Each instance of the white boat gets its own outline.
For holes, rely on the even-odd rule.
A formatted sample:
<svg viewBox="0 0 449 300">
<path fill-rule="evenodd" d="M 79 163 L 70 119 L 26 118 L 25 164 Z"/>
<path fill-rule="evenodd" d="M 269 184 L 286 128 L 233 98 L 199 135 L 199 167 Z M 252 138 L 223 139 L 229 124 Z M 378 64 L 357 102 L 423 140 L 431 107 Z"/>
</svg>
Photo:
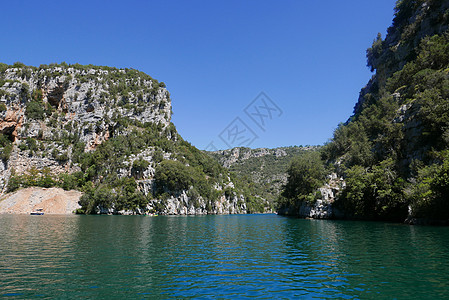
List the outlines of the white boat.
<svg viewBox="0 0 449 300">
<path fill-rule="evenodd" d="M 30 215 L 44 215 L 43 209 L 41 208 L 37 209 L 36 210 L 31 212 Z"/>
</svg>

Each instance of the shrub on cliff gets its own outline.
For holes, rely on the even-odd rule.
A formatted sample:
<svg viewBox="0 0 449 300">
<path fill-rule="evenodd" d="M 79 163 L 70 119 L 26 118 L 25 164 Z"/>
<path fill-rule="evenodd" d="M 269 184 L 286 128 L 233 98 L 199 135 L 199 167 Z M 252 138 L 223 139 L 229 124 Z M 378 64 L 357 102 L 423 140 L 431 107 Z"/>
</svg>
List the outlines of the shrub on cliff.
<svg viewBox="0 0 449 300">
<path fill-rule="evenodd" d="M 45 115 L 45 110 L 44 112 L 43 104 L 39 102 L 35 101 L 31 101 L 27 103 L 26 107 L 26 111 L 25 113 L 28 118 L 33 119 L 40 120 L 44 119 Z"/>
<path fill-rule="evenodd" d="M 138 179 L 142 177 L 143 176 L 143 172 L 148 169 L 149 165 L 149 162 L 141 158 L 138 159 L 133 161 L 132 168 L 132 170 L 131 171 L 133 176 Z"/>
<path fill-rule="evenodd" d="M 32 99 L 36 102 L 42 102 L 43 100 L 43 93 L 41 89 L 35 89 L 32 93 Z"/>
<path fill-rule="evenodd" d="M 449 151 L 447 150 L 437 154 L 440 163 L 438 163 L 423 167 L 418 169 L 418 175 L 410 186 L 409 199 L 411 203 L 412 213 L 413 213 L 412 217 L 436 219 L 445 220 L 449 220 L 449 203 L 448 199 L 449 191 Z"/>
<path fill-rule="evenodd" d="M 87 214 L 92 214 L 97 213 L 99 208 L 107 209 L 111 207 L 111 206 L 115 201 L 116 195 L 111 188 L 105 185 L 102 185 L 95 189 L 92 184 L 85 187 L 85 193 L 80 199 L 79 203 L 82 207 L 82 211 Z"/>
<path fill-rule="evenodd" d="M 8 183 L 7 191 L 12 192 L 16 190 L 21 187 L 30 187 L 35 186 L 47 188 L 57 186 L 59 181 L 54 179 L 54 175 L 48 167 L 39 170 L 33 167 L 27 170 L 27 173 L 21 175 L 17 175 L 13 169 L 11 172 L 11 176 Z"/>
<path fill-rule="evenodd" d="M 186 166 L 180 162 L 176 161 L 169 160 L 165 160 L 156 167 L 155 178 L 156 189 L 159 194 L 169 191 L 175 192 L 179 192 L 183 190 L 188 190 L 193 183 L 194 172 L 193 168 Z"/>
<path fill-rule="evenodd" d="M 403 222 L 407 215 L 407 206 L 404 192 L 405 183 L 403 179 L 399 177 L 395 169 L 394 163 L 393 159 L 388 159 L 371 168 L 367 168 L 356 165 L 347 170 L 345 175 L 347 187 L 343 191 L 336 203 L 342 209 L 349 215 L 360 218 L 381 219 L 396 219 Z"/>
<path fill-rule="evenodd" d="M 70 174 L 66 174 L 64 173 L 59 175 L 59 185 L 65 190 L 71 190 L 78 189 L 82 187 L 83 187 L 86 182 L 86 177 L 84 173 L 80 171 Z"/>
<path fill-rule="evenodd" d="M 13 148 L 12 142 L 9 140 L 8 136 L 4 135 L 5 134 L 0 134 L 0 160 L 1 160 L 5 162 L 10 159 L 9 158 Z"/>
</svg>

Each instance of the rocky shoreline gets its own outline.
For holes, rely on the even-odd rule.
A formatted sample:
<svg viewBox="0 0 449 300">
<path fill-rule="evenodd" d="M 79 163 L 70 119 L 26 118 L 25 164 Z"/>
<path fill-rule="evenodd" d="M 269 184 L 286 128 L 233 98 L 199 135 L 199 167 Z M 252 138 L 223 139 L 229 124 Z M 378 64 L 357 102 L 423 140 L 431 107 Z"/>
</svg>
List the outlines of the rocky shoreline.
<svg viewBox="0 0 449 300">
<path fill-rule="evenodd" d="M 13 193 L 3 195 L 0 199 L 0 214 L 29 214 L 37 209 L 42 209 L 45 214 L 72 214 L 82 207 L 78 203 L 83 193 L 79 191 L 66 191 L 60 188 L 50 188 L 30 187 L 21 189 Z M 171 197 L 165 201 L 157 200 L 152 200 L 146 208 L 137 208 L 133 210 L 122 210 L 118 211 L 112 208 L 106 209 L 100 207 L 98 213 L 112 215 L 142 215 L 151 211 L 156 212 L 156 207 L 164 201 L 164 209 L 157 214 L 170 215 L 194 215 L 217 214 L 242 214 L 246 213 L 246 205 L 243 199 L 235 197 L 229 199 L 223 196 L 219 200 L 215 202 L 211 208 L 207 208 L 207 202 L 201 199 L 195 204 L 184 192 L 178 197 Z"/>
</svg>

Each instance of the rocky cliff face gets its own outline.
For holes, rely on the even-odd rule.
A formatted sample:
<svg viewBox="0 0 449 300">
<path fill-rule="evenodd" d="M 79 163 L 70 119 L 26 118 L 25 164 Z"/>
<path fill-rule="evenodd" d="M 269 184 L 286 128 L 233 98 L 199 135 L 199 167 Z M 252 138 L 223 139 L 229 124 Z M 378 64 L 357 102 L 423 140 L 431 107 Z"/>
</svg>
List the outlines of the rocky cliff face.
<svg viewBox="0 0 449 300">
<path fill-rule="evenodd" d="M 433 36 L 447 34 L 449 27 L 449 2 L 430 0 L 406 1 L 398 1 L 395 8 L 396 14 L 384 40 L 379 35 L 367 52 L 368 65 L 375 73 L 366 86 L 362 89 L 358 100 L 354 108 L 354 114 L 350 120 L 355 120 L 383 97 L 390 97 L 391 109 L 395 109 L 391 122 L 395 127 L 402 127 L 403 141 L 403 147 L 400 164 L 404 172 L 409 172 L 409 166 L 413 160 L 425 160 L 428 153 L 435 146 L 422 140 L 423 134 L 428 134 L 428 130 L 419 115 L 422 105 L 421 101 L 415 101 L 425 89 L 438 89 L 442 78 L 427 78 L 425 72 L 429 73 L 433 70 L 444 69 L 445 59 L 441 55 L 437 58 L 438 62 L 428 64 L 424 63 L 413 70 L 409 67 L 425 56 L 438 56 L 437 50 L 422 46 L 428 38 Z M 411 71 L 409 77 L 398 75 L 400 73 L 407 73 Z M 428 85 L 423 87 L 423 81 L 427 81 Z M 413 87 L 415 95 L 410 92 Z M 396 85 L 395 82 L 402 82 Z"/>
<path fill-rule="evenodd" d="M 407 218 L 442 219 L 449 220 L 447 198 L 447 168 L 449 141 L 449 112 L 447 104 L 449 96 L 448 90 L 449 44 L 449 2 L 435 0 L 397 1 L 393 22 L 384 40 L 379 34 L 367 52 L 367 64 L 375 74 L 361 92 L 353 114 L 345 124 L 338 127 L 331 142 L 325 147 L 324 156 L 340 175 L 344 177 L 347 184 L 338 198 L 338 203 L 351 217 L 364 219 L 401 221 Z"/>
<path fill-rule="evenodd" d="M 2 193 L 5 193 L 11 169 L 20 175 L 32 168 L 41 169 L 48 168 L 56 174 L 78 170 L 70 161 L 74 145 L 69 143 L 70 137 L 76 136 L 77 141 L 83 143 L 86 151 L 91 151 L 114 134 L 119 134 L 122 129 L 116 130 L 119 122 L 125 118 L 142 123 L 150 122 L 160 124 L 161 128 L 165 128 L 169 125 L 171 116 L 171 104 L 168 91 L 148 76 L 133 77 L 126 72 L 138 73 L 132 70 L 68 67 L 59 66 L 37 69 L 27 67 L 7 68 L 2 72 L 0 92 L 0 103 L 4 104 L 5 109 L 0 114 L 0 133 L 6 136 L 14 145 L 11 155 L 0 167 L 0 185 Z M 133 85 L 132 91 L 123 91 L 129 85 Z M 35 141 L 32 146 L 26 145 Z"/>
<path fill-rule="evenodd" d="M 313 201 L 301 201 L 298 205 L 281 207 L 277 212 L 281 215 L 288 215 L 297 216 L 302 218 L 319 219 L 340 219 L 345 217 L 345 213 L 335 206 L 335 202 L 340 192 L 345 188 L 346 184 L 342 177 L 338 177 L 336 173 L 333 173 L 327 176 L 325 184 L 318 189 L 318 199 L 314 199 Z"/>
<path fill-rule="evenodd" d="M 447 201 L 449 165 L 449 124 L 448 93 L 449 79 L 448 73 L 449 61 L 449 2 L 436 0 L 401 0 L 396 3 L 394 20 L 384 40 L 379 33 L 367 53 L 367 64 L 375 74 L 361 92 L 353 114 L 345 123 L 338 126 L 331 141 L 322 148 L 321 158 L 325 160 L 327 170 L 338 174 L 345 182 L 332 205 L 341 208 L 348 218 L 378 220 L 402 221 L 408 217 L 417 218 L 449 220 L 449 206 Z M 299 215 L 310 217 L 323 217 L 328 215 L 324 199 L 320 199 L 312 206 L 300 202 L 307 198 L 308 191 L 301 190 L 288 195 L 286 205 L 296 211 L 301 206 Z M 316 167 L 322 164 L 315 162 Z"/>
<path fill-rule="evenodd" d="M 255 149 L 240 147 L 226 150 L 212 152 L 212 154 L 215 158 L 219 159 L 220 163 L 225 167 L 228 168 L 238 163 L 241 163 L 249 159 L 254 158 L 261 158 L 268 155 L 272 155 L 278 158 L 287 156 L 287 152 L 281 148 L 272 149 L 262 148 Z"/>
<path fill-rule="evenodd" d="M 328 176 L 327 181 L 325 185 L 319 188 L 319 190 L 321 197 L 312 203 L 302 202 L 298 212 L 293 213 L 298 216 L 303 218 L 322 219 L 340 219 L 344 217 L 344 213 L 335 207 L 334 203 L 340 191 L 345 187 L 345 183 L 343 179 L 338 177 L 336 173 L 333 173 Z"/>
<path fill-rule="evenodd" d="M 209 207 L 208 202 L 203 199 L 194 200 L 184 192 L 177 197 L 171 197 L 164 201 L 165 207 L 163 211 L 164 214 L 173 215 L 194 215 L 217 214 L 239 214 L 246 213 L 247 209 L 244 197 L 241 194 L 238 198 L 236 195 L 228 198 L 223 195 Z M 155 210 L 158 204 L 158 201 L 150 201 L 149 208 Z"/>
<path fill-rule="evenodd" d="M 117 117 L 125 117 L 143 123 L 149 122 L 161 124 L 165 128 L 169 124 L 171 117 L 171 104 L 168 91 L 160 83 L 148 76 L 134 70 L 126 70 L 110 68 L 78 67 L 68 67 L 30 68 L 26 67 L 5 69 L 2 73 L 1 100 L 8 108 L 1 113 L 2 120 L 0 124 L 1 133 L 10 135 L 11 139 L 32 137 L 49 138 L 54 137 L 53 129 L 65 130 L 67 125 L 80 136 L 80 140 L 86 143 L 86 149 L 93 149 L 110 135 L 109 129 L 116 124 Z M 27 103 L 33 100 L 52 112 L 52 114 L 25 114 Z M 60 119 L 53 120 L 53 112 L 57 112 Z"/>
<path fill-rule="evenodd" d="M 395 9 L 396 13 L 392 25 L 388 28 L 386 37 L 383 41 L 380 34 L 374 42 L 372 47 L 367 50 L 368 65 L 372 71 L 376 70 L 376 73 L 368 83 L 361 91 L 360 96 L 354 108 L 354 114 L 359 114 L 366 106 L 370 104 L 367 95 L 377 93 L 379 87 L 385 86 L 387 80 L 396 72 L 400 70 L 409 62 L 416 58 L 419 46 L 422 40 L 427 37 L 444 33 L 449 29 L 449 3 L 446 1 L 430 0 L 424 0 L 414 1 L 406 0 L 404 1 L 398 1 Z"/>
<path fill-rule="evenodd" d="M 12 66 L 0 64 L 0 194 L 22 187 L 38 185 L 43 187 L 58 186 L 81 189 L 85 192 L 83 209 L 87 209 L 91 213 L 139 213 L 151 210 L 170 214 L 246 213 L 245 199 L 240 199 L 235 189 L 224 195 L 224 189 L 229 183 L 227 174 L 220 173 L 219 167 L 209 163 L 208 158 L 182 139 L 171 122 L 171 100 L 164 84 L 141 72 L 131 69 L 120 69 L 105 67 L 73 65 L 67 64 L 33 67 L 17 63 Z M 196 182 L 175 191 L 164 187 L 165 194 L 155 193 L 155 177 L 159 163 L 166 160 L 178 161 L 189 170 L 202 170 L 193 172 L 201 182 L 200 192 L 196 192 Z M 179 178 L 165 178 L 168 187 L 179 187 L 171 184 Z M 213 195 L 213 199 L 207 199 L 206 195 Z"/>
</svg>

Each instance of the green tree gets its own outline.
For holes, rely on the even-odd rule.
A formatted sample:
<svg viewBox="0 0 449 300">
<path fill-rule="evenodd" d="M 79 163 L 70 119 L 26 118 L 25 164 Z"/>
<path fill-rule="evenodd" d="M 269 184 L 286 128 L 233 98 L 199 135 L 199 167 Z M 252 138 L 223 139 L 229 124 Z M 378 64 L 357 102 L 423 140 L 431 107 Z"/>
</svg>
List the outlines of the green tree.
<svg viewBox="0 0 449 300">
<path fill-rule="evenodd" d="M 434 164 L 420 168 L 418 171 L 418 175 L 411 189 L 410 197 L 413 217 L 445 220 L 449 220 L 449 203 L 447 195 L 449 194 L 449 149 L 440 153 L 439 154 L 441 162 L 440 164 Z"/>
<path fill-rule="evenodd" d="M 382 40 L 381 33 L 378 33 L 377 37 L 376 38 L 373 43 L 371 48 L 367 49 L 367 66 L 370 67 L 372 73 L 375 69 L 377 69 L 378 64 L 378 60 L 380 59 L 382 52 L 382 45 L 383 41 Z"/>
<path fill-rule="evenodd" d="M 148 169 L 149 165 L 149 162 L 141 158 L 138 159 L 133 161 L 132 168 L 132 175 L 137 179 L 138 179 L 142 178 L 143 174 L 144 171 Z"/>
<path fill-rule="evenodd" d="M 91 185 L 85 187 L 85 193 L 80 199 L 79 203 L 82 207 L 82 211 L 87 214 L 95 214 L 99 212 L 100 208 L 107 209 L 111 207 L 115 201 L 116 196 L 114 192 L 113 192 L 111 188 L 105 185 L 101 185 L 97 188 L 95 188 Z"/>
<path fill-rule="evenodd" d="M 313 198 L 313 193 L 323 184 L 325 177 L 325 170 L 323 162 L 320 157 L 320 153 L 315 151 L 310 151 L 292 161 L 287 172 L 288 176 L 288 180 L 283 190 L 278 204 L 280 207 L 291 206 L 294 208 L 299 207 L 302 201 Z"/>
<path fill-rule="evenodd" d="M 193 183 L 193 178 L 197 176 L 195 176 L 195 171 L 192 167 L 188 167 L 178 161 L 165 160 L 156 167 L 155 178 L 155 182 L 157 191 L 161 194 L 168 191 L 178 192 L 184 190 L 188 190 Z"/>
<path fill-rule="evenodd" d="M 9 139 L 7 135 L 1 134 L 0 135 L 0 160 L 5 161 L 9 160 L 13 147 L 12 143 Z"/>
<path fill-rule="evenodd" d="M 44 112 L 43 104 L 35 101 L 31 101 L 27 103 L 26 107 L 26 111 L 25 113 L 28 118 L 33 119 L 40 120 L 44 119 L 45 115 L 45 110 Z"/>
<path fill-rule="evenodd" d="M 356 165 L 348 169 L 345 175 L 346 185 L 336 204 L 338 206 L 349 215 L 358 218 L 383 219 L 397 219 L 401 221 L 405 220 L 407 212 L 407 207 L 403 191 L 404 183 L 395 170 L 394 159 L 388 159 L 376 165 L 370 170 L 368 168 Z"/>
</svg>

